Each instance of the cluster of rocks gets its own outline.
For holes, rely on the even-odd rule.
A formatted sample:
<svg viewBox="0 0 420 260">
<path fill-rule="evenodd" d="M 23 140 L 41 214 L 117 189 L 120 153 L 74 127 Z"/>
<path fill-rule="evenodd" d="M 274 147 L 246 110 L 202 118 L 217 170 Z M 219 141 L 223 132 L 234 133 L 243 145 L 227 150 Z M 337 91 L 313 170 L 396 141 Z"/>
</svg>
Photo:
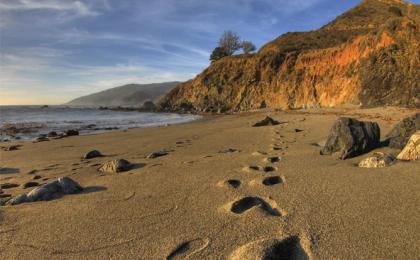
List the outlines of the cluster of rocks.
<svg viewBox="0 0 420 260">
<path fill-rule="evenodd" d="M 412 161 L 420 159 L 420 113 L 416 115 L 406 118 L 392 129 L 386 136 L 385 142 L 380 142 L 380 129 L 378 124 L 374 122 L 365 122 L 350 118 L 343 117 L 338 119 L 334 124 L 332 128 L 325 144 L 319 153 L 322 155 L 334 155 L 343 160 L 355 157 L 373 150 L 374 149 L 383 146 L 388 146 L 392 148 L 401 150 L 397 156 L 385 153 L 374 153 L 373 156 L 366 158 L 359 163 L 359 167 L 370 168 L 378 168 L 390 166 L 398 160 Z"/>
<path fill-rule="evenodd" d="M 80 131 L 72 129 L 67 131 L 63 133 L 58 133 L 54 131 L 52 131 L 47 134 L 42 134 L 40 135 L 36 138 L 34 140 L 35 143 L 40 142 L 50 141 L 52 139 L 59 139 L 72 136 L 78 136 Z"/>
<path fill-rule="evenodd" d="M 128 171 L 131 169 L 132 169 L 133 165 L 128 161 L 124 159 L 115 159 L 117 160 L 112 160 L 107 162 L 100 167 L 99 170 L 99 171 L 107 173 L 118 173 Z"/>
</svg>

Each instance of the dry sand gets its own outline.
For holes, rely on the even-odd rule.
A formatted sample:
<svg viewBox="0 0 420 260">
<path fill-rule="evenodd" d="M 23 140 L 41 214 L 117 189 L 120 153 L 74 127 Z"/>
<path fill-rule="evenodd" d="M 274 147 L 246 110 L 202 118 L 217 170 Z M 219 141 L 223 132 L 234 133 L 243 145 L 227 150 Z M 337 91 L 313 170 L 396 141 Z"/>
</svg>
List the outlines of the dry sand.
<svg viewBox="0 0 420 260">
<path fill-rule="evenodd" d="M 23 184 L 33 178 L 27 172 L 36 169 L 36 174 L 50 180 L 38 180 L 43 184 L 62 176 L 69 176 L 87 188 L 85 192 L 50 201 L 0 207 L 0 259 L 166 259 L 225 259 L 231 256 L 236 259 L 257 257 L 261 247 L 286 238 L 285 249 L 299 243 L 301 257 L 317 259 L 418 259 L 420 252 L 420 162 L 398 163 L 388 168 L 378 169 L 363 169 L 355 166 L 365 155 L 345 161 L 319 155 L 320 148 L 313 144 L 325 139 L 335 119 L 342 114 L 380 123 L 383 136 L 398 120 L 416 111 L 391 108 L 365 110 L 337 109 L 280 112 L 268 111 L 211 117 L 192 123 L 158 128 L 140 129 L 89 136 L 81 136 L 39 143 L 17 142 L 23 146 L 17 151 L 0 151 L 1 166 L 11 169 L 0 174 L 0 182 Z M 123 158 L 138 165 L 135 169 L 124 173 L 104 173 L 96 171 L 100 164 L 116 158 Z M 255 128 L 250 126 L 267 115 L 287 124 Z M 94 148 L 107 156 L 86 161 L 80 158 Z M 168 155 L 154 159 L 144 159 L 148 153 L 165 149 L 172 149 Z M 16 195 L 26 191 L 19 187 L 3 191 Z M 229 153 L 217 153 L 227 148 L 234 148 L 241 151 Z M 266 159 L 270 157 L 281 157 L 280 162 Z M 396 152 L 387 148 L 380 148 L 385 151 Z"/>
</svg>

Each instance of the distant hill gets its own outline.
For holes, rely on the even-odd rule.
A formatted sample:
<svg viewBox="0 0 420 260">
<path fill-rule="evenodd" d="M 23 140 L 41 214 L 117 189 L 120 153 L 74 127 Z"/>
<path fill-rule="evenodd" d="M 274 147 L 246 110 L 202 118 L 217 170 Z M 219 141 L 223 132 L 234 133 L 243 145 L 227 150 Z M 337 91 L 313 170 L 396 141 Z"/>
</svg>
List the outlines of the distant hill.
<svg viewBox="0 0 420 260">
<path fill-rule="evenodd" d="M 317 30 L 306 32 L 287 33 L 263 46 L 255 55 L 237 55 L 223 58 L 213 63 L 193 80 L 180 84 L 161 100 L 160 108 L 165 111 L 189 110 L 194 111 L 243 111 L 262 108 L 272 108 L 289 109 L 311 107 L 331 107 L 346 104 L 353 104 L 371 107 L 388 105 L 420 108 L 420 6 L 400 0 L 363 0 L 359 5 L 339 16 L 332 22 Z"/>
<path fill-rule="evenodd" d="M 165 82 L 167 83 L 143 84 L 131 84 L 113 88 L 105 90 L 100 92 L 77 98 L 67 103 L 66 105 L 81 106 L 99 106 L 116 107 L 120 106 L 125 107 L 141 107 L 145 101 L 149 101 L 156 102 L 160 98 L 166 94 L 180 82 Z"/>
</svg>

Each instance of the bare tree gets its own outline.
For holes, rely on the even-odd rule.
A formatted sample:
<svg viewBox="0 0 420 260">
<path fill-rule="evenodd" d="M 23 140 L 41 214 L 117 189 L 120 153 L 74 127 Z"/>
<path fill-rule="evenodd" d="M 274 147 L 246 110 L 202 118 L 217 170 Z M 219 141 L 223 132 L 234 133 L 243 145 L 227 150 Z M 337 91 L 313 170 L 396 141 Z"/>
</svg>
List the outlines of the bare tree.
<svg viewBox="0 0 420 260">
<path fill-rule="evenodd" d="M 228 56 L 228 55 L 224 49 L 225 48 L 217 47 L 213 50 L 213 51 L 210 57 L 211 62 L 214 62 L 224 57 Z"/>
<path fill-rule="evenodd" d="M 223 48 L 228 56 L 229 56 L 233 55 L 236 51 L 240 49 L 242 44 L 241 44 L 239 36 L 235 33 L 231 31 L 225 31 L 219 41 L 219 47 Z"/>
<path fill-rule="evenodd" d="M 242 44 L 242 48 L 245 54 L 249 54 L 255 51 L 256 49 L 255 45 L 250 41 L 243 41 Z"/>
</svg>

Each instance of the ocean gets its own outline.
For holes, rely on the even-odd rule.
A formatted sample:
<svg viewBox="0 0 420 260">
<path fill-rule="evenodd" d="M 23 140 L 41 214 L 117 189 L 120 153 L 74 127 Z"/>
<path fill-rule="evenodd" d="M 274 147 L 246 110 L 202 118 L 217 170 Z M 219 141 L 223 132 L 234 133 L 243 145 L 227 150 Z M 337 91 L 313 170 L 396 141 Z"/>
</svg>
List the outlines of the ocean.
<svg viewBox="0 0 420 260">
<path fill-rule="evenodd" d="M 30 140 L 53 131 L 59 134 L 69 130 L 78 130 L 81 135 L 93 134 L 134 128 L 152 127 L 183 123 L 198 119 L 200 116 L 184 114 L 160 113 L 148 113 L 132 111 L 127 112 L 123 111 L 101 110 L 93 108 L 75 108 L 63 106 L 0 106 L 0 141 L 11 140 Z"/>
</svg>

